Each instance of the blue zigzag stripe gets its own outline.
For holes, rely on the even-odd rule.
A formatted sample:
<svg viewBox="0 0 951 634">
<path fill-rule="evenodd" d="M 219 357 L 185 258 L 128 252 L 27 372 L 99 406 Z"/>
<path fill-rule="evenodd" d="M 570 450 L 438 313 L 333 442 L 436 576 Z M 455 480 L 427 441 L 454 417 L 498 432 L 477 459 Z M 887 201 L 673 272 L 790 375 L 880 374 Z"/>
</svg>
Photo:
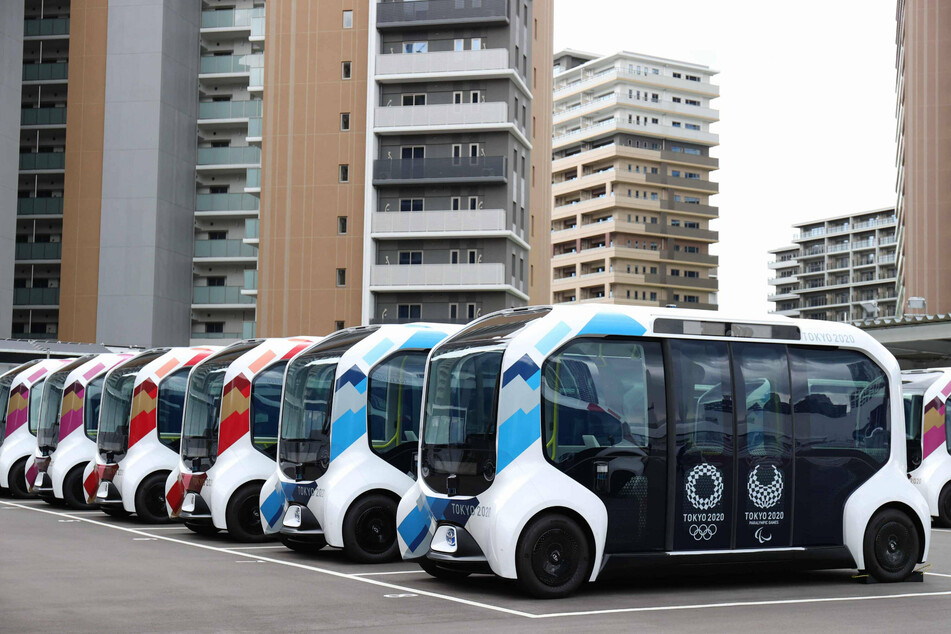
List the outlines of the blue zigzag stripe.
<svg viewBox="0 0 951 634">
<path fill-rule="evenodd" d="M 498 426 L 498 461 L 497 472 L 500 472 L 536 441 L 540 438 L 540 404 L 536 404 L 534 408 L 527 412 L 518 410 Z"/>
<path fill-rule="evenodd" d="M 367 431 L 367 408 L 365 404 L 361 409 L 355 412 L 347 411 L 331 424 L 330 461 L 332 461 L 350 446 Z"/>
<path fill-rule="evenodd" d="M 399 525 L 398 530 L 403 540 L 408 546 L 411 551 L 415 551 L 428 534 L 430 525 L 429 514 L 422 510 L 416 505 L 412 510 Z"/>
<path fill-rule="evenodd" d="M 388 351 L 394 346 L 393 342 L 387 338 L 385 338 L 364 355 L 363 359 L 368 366 L 372 366 Z"/>
<path fill-rule="evenodd" d="M 552 328 L 550 332 L 545 335 L 535 346 L 538 351 L 544 355 L 550 352 L 561 339 L 571 331 L 570 327 L 563 322 L 560 322 Z"/>
<path fill-rule="evenodd" d="M 335 391 L 339 391 L 342 387 L 348 383 L 352 383 L 359 393 L 363 393 L 366 388 L 366 375 L 355 365 L 337 379 L 335 387 Z"/>
<path fill-rule="evenodd" d="M 535 374 L 539 372 L 539 368 L 530 357 L 526 354 L 506 370 L 504 371 L 501 384 L 502 389 L 517 377 L 520 376 L 528 383 Z M 532 389 L 538 388 L 538 381 Z"/>
<path fill-rule="evenodd" d="M 265 500 L 260 509 L 269 526 L 273 527 L 283 514 L 285 498 L 280 487 L 272 492 Z"/>
<path fill-rule="evenodd" d="M 598 313 L 578 332 L 579 336 L 589 334 L 618 335 L 640 336 L 646 332 L 645 327 L 632 318 L 626 315 L 618 313 Z"/>
<path fill-rule="evenodd" d="M 400 347 L 400 349 L 430 349 L 440 342 L 447 336 L 444 332 L 433 330 L 420 330 L 407 339 Z"/>
</svg>

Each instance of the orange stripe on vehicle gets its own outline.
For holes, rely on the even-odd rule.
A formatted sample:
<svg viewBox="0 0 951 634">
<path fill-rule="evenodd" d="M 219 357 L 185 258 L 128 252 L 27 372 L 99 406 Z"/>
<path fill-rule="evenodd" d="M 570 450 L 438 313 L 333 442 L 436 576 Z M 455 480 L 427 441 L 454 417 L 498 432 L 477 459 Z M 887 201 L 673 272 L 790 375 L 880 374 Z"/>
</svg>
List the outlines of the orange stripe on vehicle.
<svg viewBox="0 0 951 634">
<path fill-rule="evenodd" d="M 270 362 L 277 357 L 277 354 L 271 350 L 268 350 L 256 360 L 248 366 L 251 373 L 256 374 Z"/>
<path fill-rule="evenodd" d="M 171 359 L 157 370 L 156 370 L 155 374 L 158 379 L 162 378 L 177 367 L 179 365 L 179 361 L 176 359 Z"/>
</svg>

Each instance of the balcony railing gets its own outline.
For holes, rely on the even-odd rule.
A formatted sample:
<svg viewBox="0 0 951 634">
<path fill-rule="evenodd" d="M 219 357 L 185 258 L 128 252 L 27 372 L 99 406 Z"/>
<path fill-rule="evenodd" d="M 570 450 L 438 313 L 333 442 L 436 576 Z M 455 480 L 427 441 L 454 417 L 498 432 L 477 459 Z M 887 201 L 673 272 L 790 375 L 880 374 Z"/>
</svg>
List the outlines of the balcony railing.
<svg viewBox="0 0 951 634">
<path fill-rule="evenodd" d="M 242 339 L 241 334 L 236 332 L 191 332 L 191 339 L 220 339 L 237 340 Z"/>
<path fill-rule="evenodd" d="M 371 269 L 370 285 L 379 287 L 398 286 L 402 287 L 441 286 L 498 286 L 507 284 L 504 265 L 500 263 L 485 263 L 481 264 L 433 264 L 411 265 L 374 265 Z"/>
<path fill-rule="evenodd" d="M 251 99 L 253 100 L 235 101 L 209 102 L 203 102 L 199 103 L 199 119 L 224 119 L 258 117 L 262 115 L 263 107 L 263 100 Z"/>
<path fill-rule="evenodd" d="M 15 288 L 14 293 L 13 304 L 18 306 L 33 305 L 59 305 L 59 288 Z"/>
<path fill-rule="evenodd" d="M 260 164 L 261 160 L 261 149 L 253 146 L 245 147 L 198 148 L 198 165 L 253 165 Z"/>
<path fill-rule="evenodd" d="M 373 234 L 392 233 L 398 234 L 405 233 L 502 231 L 506 230 L 506 211 L 501 209 L 481 210 L 405 212 L 374 212 L 372 216 L 372 230 Z"/>
<path fill-rule="evenodd" d="M 35 242 L 33 243 L 17 243 L 15 251 L 15 259 L 20 260 L 57 260 L 61 259 L 62 244 L 58 242 Z"/>
<path fill-rule="evenodd" d="M 62 215 L 63 211 L 63 198 L 22 198 L 17 200 L 17 215 Z"/>
<path fill-rule="evenodd" d="M 252 138 L 259 138 L 263 137 L 263 117 L 251 117 L 249 119 L 247 137 Z"/>
<path fill-rule="evenodd" d="M 434 25 L 501 23 L 508 23 L 507 0 L 427 0 L 399 1 L 382 2 L 377 5 L 377 29 L 420 27 Z"/>
<path fill-rule="evenodd" d="M 211 286 L 207 287 L 193 287 L 193 304 L 200 304 L 204 305 L 213 304 L 225 305 L 234 304 L 253 304 L 255 300 L 252 296 L 241 295 L 241 287 L 237 286 Z"/>
<path fill-rule="evenodd" d="M 466 74 L 476 71 L 501 71 L 511 68 L 509 50 L 506 48 L 459 51 L 445 51 L 409 54 L 395 53 L 377 55 L 376 72 L 379 77 L 384 78 L 388 75 L 419 75 L 435 73 L 444 74 Z"/>
<path fill-rule="evenodd" d="M 43 108 L 26 108 L 21 110 L 21 126 L 47 125 L 66 125 L 66 107 L 45 107 Z"/>
<path fill-rule="evenodd" d="M 52 62 L 54 63 L 23 64 L 23 81 L 51 81 L 66 80 L 68 76 L 68 63 L 64 62 Z"/>
<path fill-rule="evenodd" d="M 194 241 L 195 247 L 195 258 L 255 258 L 257 255 L 257 249 L 253 246 L 244 244 L 241 240 L 235 239 L 216 240 L 202 239 L 197 239 Z"/>
<path fill-rule="evenodd" d="M 24 21 L 24 37 L 47 36 L 68 35 L 70 30 L 70 18 L 46 18 L 44 19 L 28 19 Z"/>
<path fill-rule="evenodd" d="M 244 290 L 256 290 L 258 287 L 258 271 L 255 269 L 249 269 L 244 271 Z"/>
<path fill-rule="evenodd" d="M 228 9 L 222 10 L 202 11 L 201 20 L 201 28 L 219 28 L 250 27 L 251 23 L 251 9 Z"/>
<path fill-rule="evenodd" d="M 19 169 L 24 171 L 41 170 L 61 170 L 65 168 L 65 153 L 61 152 L 42 152 L 38 153 L 21 153 L 19 159 Z"/>
<path fill-rule="evenodd" d="M 201 56 L 200 61 L 199 74 L 206 74 L 250 73 L 251 67 L 249 55 L 226 55 L 222 56 Z"/>
<path fill-rule="evenodd" d="M 245 187 L 248 189 L 260 189 L 261 185 L 261 168 L 248 168 L 246 171 L 246 180 Z"/>
<path fill-rule="evenodd" d="M 259 199 L 254 195 L 243 193 L 224 193 L 210 194 L 200 193 L 196 195 L 196 211 L 254 211 L 259 209 Z"/>
<path fill-rule="evenodd" d="M 373 162 L 373 184 L 386 185 L 466 181 L 489 182 L 506 182 L 506 156 L 483 156 L 479 157 L 400 159 L 378 159 Z"/>
<path fill-rule="evenodd" d="M 444 127 L 466 125 L 505 124 L 509 122 L 507 102 L 487 102 L 485 103 L 439 104 L 420 106 L 393 106 L 376 108 L 374 124 L 377 129 L 416 127 Z"/>
</svg>

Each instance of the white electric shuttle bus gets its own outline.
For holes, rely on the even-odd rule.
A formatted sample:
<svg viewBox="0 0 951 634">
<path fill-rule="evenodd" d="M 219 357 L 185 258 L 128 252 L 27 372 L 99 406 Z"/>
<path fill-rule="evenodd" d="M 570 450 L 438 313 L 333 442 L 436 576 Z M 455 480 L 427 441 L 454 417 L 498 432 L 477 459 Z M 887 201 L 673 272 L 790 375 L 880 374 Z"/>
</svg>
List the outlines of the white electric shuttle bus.
<svg viewBox="0 0 951 634">
<path fill-rule="evenodd" d="M 35 359 L 9 369 L 0 376 L 0 445 L 1 447 L 6 433 L 6 427 L 7 411 L 12 383 L 17 376 L 28 368 L 39 362 L 39 359 Z M 5 488 L 0 488 L 0 494 L 6 494 L 10 492 Z"/>
<path fill-rule="evenodd" d="M 10 384 L 4 437 L 0 450 L 0 488 L 8 489 L 14 497 L 23 498 L 31 495 L 28 484 L 34 482 L 36 472 L 27 473 L 25 464 L 36 448 L 35 436 L 42 400 L 42 386 L 49 374 L 62 366 L 69 360 L 57 359 L 46 359 L 33 365 L 16 375 Z"/>
<path fill-rule="evenodd" d="M 43 398 L 37 432 L 37 447 L 27 464 L 27 474 L 36 471 L 31 491 L 52 504 L 64 502 L 72 508 L 81 509 L 91 508 L 83 487 L 83 470 L 94 460 L 102 387 L 107 371 L 133 354 L 103 354 L 83 358 L 65 365 L 49 376 L 44 385 Z"/>
<path fill-rule="evenodd" d="M 529 594 L 544 598 L 565 596 L 610 568 L 678 564 L 776 561 L 813 567 L 858 567 L 880 582 L 905 580 L 928 555 L 930 519 L 927 503 L 907 478 L 900 373 L 894 357 L 866 333 L 844 324 L 777 317 L 740 321 L 706 311 L 592 306 L 511 309 L 484 317 L 433 348 L 427 370 L 417 484 L 401 499 L 397 520 L 403 558 L 416 559 L 433 576 L 454 577 L 481 571 L 516 579 Z"/>
<path fill-rule="evenodd" d="M 460 328 L 450 325 L 419 323 L 415 324 L 357 327 L 337 332 L 299 354 L 288 364 L 283 391 L 277 472 L 271 476 L 260 492 L 261 521 L 265 533 L 279 532 L 283 543 L 296 551 L 313 552 L 327 544 L 343 549 L 350 559 L 362 562 L 379 562 L 398 558 L 395 518 L 399 497 L 413 485 L 424 370 L 428 353 L 435 344 Z"/>
<path fill-rule="evenodd" d="M 909 477 L 927 501 L 931 516 L 942 526 L 951 528 L 951 423 L 951 412 L 948 408 L 947 398 L 951 393 L 951 367 L 926 370 L 910 370 L 902 372 L 906 428 L 908 467 Z"/>
<path fill-rule="evenodd" d="M 207 535 L 225 529 L 235 540 L 248 542 L 261 541 L 266 537 L 261 528 L 258 498 L 262 485 L 274 472 L 277 447 L 280 399 L 285 367 L 291 358 L 317 340 L 313 336 L 249 340 L 236 343 L 217 352 L 195 366 L 189 375 L 179 462 L 167 479 L 165 503 L 170 517 L 179 518 L 194 532 Z"/>
<path fill-rule="evenodd" d="M 90 502 L 94 502 L 107 514 L 119 517 L 133 513 L 141 520 L 150 523 L 164 523 L 170 520 L 165 505 L 165 483 L 169 474 L 178 464 L 184 403 L 188 376 L 192 367 L 215 351 L 217 347 L 157 349 L 128 368 L 120 368 L 110 378 L 110 395 L 104 400 L 103 413 L 100 419 L 95 460 L 87 467 L 84 480 L 89 482 L 88 493 Z"/>
</svg>

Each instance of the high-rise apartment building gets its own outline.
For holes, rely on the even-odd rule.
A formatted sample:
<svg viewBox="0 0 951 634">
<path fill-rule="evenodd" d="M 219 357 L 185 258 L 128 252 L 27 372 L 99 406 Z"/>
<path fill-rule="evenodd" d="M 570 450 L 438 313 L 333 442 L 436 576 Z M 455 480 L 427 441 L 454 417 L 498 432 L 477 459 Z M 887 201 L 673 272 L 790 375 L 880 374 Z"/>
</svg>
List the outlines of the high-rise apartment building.
<svg viewBox="0 0 951 634">
<path fill-rule="evenodd" d="M 900 238 L 899 273 L 901 284 L 899 295 L 899 311 L 905 308 L 905 302 L 912 297 L 925 298 L 927 314 L 951 313 L 951 259 L 946 248 L 951 239 L 951 190 L 951 112 L 947 109 L 951 99 L 951 77 L 942 62 L 951 58 L 951 11 L 944 0 L 897 0 L 896 60 L 897 176 L 897 211 Z"/>
<path fill-rule="evenodd" d="M 890 207 L 796 224 L 792 245 L 769 251 L 775 258 L 768 266 L 773 272 L 768 282 L 774 288 L 768 299 L 776 304 L 774 312 L 792 317 L 841 321 L 854 321 L 868 318 L 893 316 L 897 314 L 897 275 L 898 225 L 894 207 Z"/>
<path fill-rule="evenodd" d="M 718 240 L 709 223 L 719 215 L 709 198 L 718 192 L 718 185 L 709 178 L 719 163 L 709 152 L 719 142 L 709 126 L 719 118 L 711 103 L 720 93 L 711 81 L 716 72 L 705 66 L 626 52 L 602 56 L 567 50 L 554 55 L 553 129 L 552 294 L 554 303 L 587 301 L 652 306 L 673 304 L 682 307 L 716 309 L 716 258 L 708 249 Z"/>
<path fill-rule="evenodd" d="M 421 320 L 463 323 L 488 311 L 547 300 L 547 273 L 549 183 L 551 0 L 429 0 L 357 3 L 339 0 L 321 0 L 320 4 L 284 3 L 269 6 L 266 66 L 258 332 L 268 335 L 326 331 L 361 323 L 388 323 Z"/>
<path fill-rule="evenodd" d="M 361 323 L 424 320 L 461 322 L 499 308 L 549 301 L 549 279 L 552 0 L 430 0 L 400 1 L 307 0 L 267 3 L 262 0 L 144 0 L 132 4 L 84 0 L 16 0 L 0 8 L 0 81 L 3 103 L 22 101 L 21 122 L 0 112 L 0 138 L 18 138 L 21 157 L 0 159 L 0 222 L 17 229 L 0 233 L 0 263 L 9 260 L 15 276 L 0 275 L 0 313 L 12 321 L 13 336 L 162 345 L 221 341 L 255 335 L 322 333 Z"/>
</svg>

